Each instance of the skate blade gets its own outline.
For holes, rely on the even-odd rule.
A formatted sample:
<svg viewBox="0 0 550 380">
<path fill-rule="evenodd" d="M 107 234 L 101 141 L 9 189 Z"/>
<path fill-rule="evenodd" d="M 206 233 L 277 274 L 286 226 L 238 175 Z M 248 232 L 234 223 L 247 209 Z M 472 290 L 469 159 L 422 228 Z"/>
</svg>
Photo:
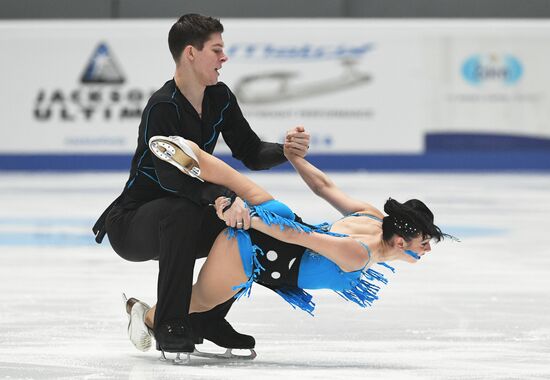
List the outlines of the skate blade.
<svg viewBox="0 0 550 380">
<path fill-rule="evenodd" d="M 196 178 L 203 182 L 205 181 L 200 176 L 200 169 L 198 163 L 184 152 L 180 148 L 169 141 L 159 139 L 155 141 L 151 141 L 150 144 L 151 151 L 160 159 L 173 165 L 185 174 L 189 175 L 191 177 Z"/>
<path fill-rule="evenodd" d="M 257 354 L 254 349 L 246 349 L 250 351 L 250 355 L 240 355 L 232 353 L 233 349 L 229 348 L 223 353 L 215 353 L 205 352 L 199 351 L 195 349 L 191 354 L 193 356 L 205 358 L 215 359 L 232 360 L 236 361 L 245 360 L 252 360 L 256 358 Z"/>
<path fill-rule="evenodd" d="M 122 300 L 124 309 L 127 314 L 129 319 L 130 319 L 130 313 L 128 313 L 127 308 L 128 299 L 124 292 L 122 294 Z"/>
<path fill-rule="evenodd" d="M 158 359 L 163 362 L 170 362 L 175 365 L 186 365 L 190 364 L 191 360 L 190 357 L 190 353 L 183 353 L 186 357 L 181 358 L 181 353 L 177 353 L 175 358 L 174 359 L 170 359 L 166 357 L 165 351 L 161 351 L 161 357 Z"/>
</svg>

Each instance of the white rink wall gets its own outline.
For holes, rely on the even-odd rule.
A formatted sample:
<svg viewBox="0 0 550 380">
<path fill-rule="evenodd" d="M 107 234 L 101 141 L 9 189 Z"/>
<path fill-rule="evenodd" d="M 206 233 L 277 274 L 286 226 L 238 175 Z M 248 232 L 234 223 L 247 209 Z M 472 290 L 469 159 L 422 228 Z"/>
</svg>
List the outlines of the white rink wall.
<svg viewBox="0 0 550 380">
<path fill-rule="evenodd" d="M 267 141 L 281 141 L 285 131 L 298 123 L 305 125 L 312 134 L 310 159 L 325 170 L 548 170 L 550 149 L 550 75 L 546 67 L 550 52 L 550 23 L 544 20 L 442 20 L 228 19 L 224 21 L 226 50 L 230 58 L 222 70 L 220 79 L 230 86 L 238 98 L 245 115 L 259 135 Z M 134 148 L 141 111 L 150 95 L 173 75 L 173 63 L 167 48 L 166 36 L 173 20 L 0 21 L 0 48 L 5 58 L 0 64 L 0 94 L 3 118 L 1 127 L 11 138 L 0 141 L 0 170 L 121 170 L 126 168 Z M 229 161 L 229 151 L 221 139 L 216 151 Z"/>
</svg>

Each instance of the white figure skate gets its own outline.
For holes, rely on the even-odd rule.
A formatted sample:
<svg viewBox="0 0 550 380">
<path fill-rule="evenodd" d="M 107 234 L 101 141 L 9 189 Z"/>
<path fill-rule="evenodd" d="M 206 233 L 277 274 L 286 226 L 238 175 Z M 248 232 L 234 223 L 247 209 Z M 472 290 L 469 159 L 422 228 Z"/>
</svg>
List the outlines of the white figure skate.
<svg viewBox="0 0 550 380">
<path fill-rule="evenodd" d="M 134 298 L 127 299 L 126 295 L 123 293 L 122 295 L 124 306 L 128 316 L 129 321 L 128 326 L 128 336 L 130 340 L 137 349 L 144 352 L 149 350 L 152 344 L 153 332 L 145 323 L 145 315 L 151 307 L 145 303 Z"/>
<path fill-rule="evenodd" d="M 200 171 L 198 159 L 190 146 L 186 143 L 185 139 L 179 136 L 152 136 L 149 141 L 149 148 L 158 158 L 173 165 L 184 173 L 203 182 L 205 181 L 200 176 Z"/>
</svg>

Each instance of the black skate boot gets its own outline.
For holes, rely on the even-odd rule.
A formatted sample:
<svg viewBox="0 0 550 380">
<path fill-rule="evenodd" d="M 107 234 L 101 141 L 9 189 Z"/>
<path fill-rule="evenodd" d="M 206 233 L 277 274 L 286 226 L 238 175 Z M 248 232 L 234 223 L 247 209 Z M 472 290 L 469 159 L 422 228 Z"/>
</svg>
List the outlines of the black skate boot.
<svg viewBox="0 0 550 380">
<path fill-rule="evenodd" d="M 239 359 L 253 359 L 257 356 L 254 350 L 255 344 L 255 337 L 237 332 L 233 328 L 225 318 L 229 310 L 235 299 L 233 298 L 207 312 L 190 314 L 189 319 L 194 335 L 194 344 L 202 344 L 204 338 L 219 346 L 227 349 L 224 354 L 213 354 L 201 352 L 196 350 L 193 355 L 208 357 Z M 251 351 L 249 355 L 236 355 L 232 353 L 232 349 L 243 349 Z"/>
<path fill-rule="evenodd" d="M 168 352 L 177 354 L 176 358 L 173 361 L 174 364 L 185 364 L 189 363 L 189 354 L 194 351 L 193 335 L 187 321 L 178 321 L 163 322 L 159 327 L 155 327 L 154 332 L 156 343 L 156 349 L 161 351 L 161 360 L 167 360 L 165 353 Z M 180 357 L 181 352 L 187 355 L 186 360 Z"/>
</svg>

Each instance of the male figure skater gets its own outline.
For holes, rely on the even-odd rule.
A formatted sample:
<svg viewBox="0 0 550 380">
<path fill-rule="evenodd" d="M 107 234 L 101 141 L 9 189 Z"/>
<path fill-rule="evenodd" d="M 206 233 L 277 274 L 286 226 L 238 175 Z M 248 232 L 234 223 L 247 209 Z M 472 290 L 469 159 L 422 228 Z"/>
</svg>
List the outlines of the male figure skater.
<svg viewBox="0 0 550 380">
<path fill-rule="evenodd" d="M 182 174 L 178 169 L 154 156 L 148 148 L 148 139 L 154 135 L 181 136 L 194 142 L 211 154 L 221 133 L 234 156 L 252 170 L 268 169 L 286 161 L 281 144 L 261 141 L 251 128 L 241 112 L 235 96 L 225 84 L 218 82 L 219 72 L 228 57 L 224 54 L 223 27 L 218 19 L 195 14 L 185 14 L 170 29 L 168 38 L 169 48 L 176 65 L 174 77 L 151 96 L 143 112 L 139 130 L 138 143 L 132 162 L 129 178 L 122 193 L 101 216 L 93 229 L 99 243 L 106 232 L 114 250 L 123 258 L 130 261 L 159 260 L 157 306 L 152 308 L 132 298 L 127 304 L 130 320 L 129 330 L 130 338 L 139 350 L 148 350 L 153 330 L 158 350 L 165 352 L 188 353 L 205 338 L 222 347 L 252 349 L 255 344 L 254 337 L 236 332 L 224 318 L 235 300 L 231 299 L 206 312 L 188 315 L 195 259 L 206 256 L 217 235 L 226 226 L 248 229 L 250 218 L 242 200 L 229 190 L 214 184 L 201 182 Z M 287 133 L 292 137 L 300 154 L 306 156 L 310 136 L 299 128 Z M 225 208 L 225 224 L 218 219 L 213 207 L 208 207 L 220 197 L 229 200 Z"/>
</svg>

